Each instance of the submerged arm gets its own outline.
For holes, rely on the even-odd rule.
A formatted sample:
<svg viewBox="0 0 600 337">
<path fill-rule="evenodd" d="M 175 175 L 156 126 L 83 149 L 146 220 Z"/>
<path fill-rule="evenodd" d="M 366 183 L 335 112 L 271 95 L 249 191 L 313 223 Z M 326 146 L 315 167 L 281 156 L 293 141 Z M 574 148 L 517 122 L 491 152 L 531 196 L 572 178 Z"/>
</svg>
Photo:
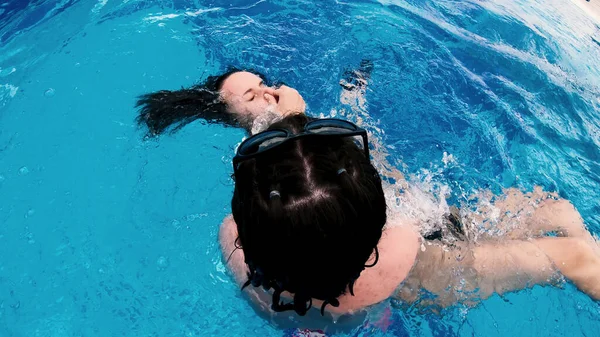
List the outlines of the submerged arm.
<svg viewBox="0 0 600 337">
<path fill-rule="evenodd" d="M 471 305 L 494 294 L 502 294 L 539 285 L 551 285 L 557 282 L 560 273 L 570 280 L 581 290 L 596 300 L 600 300 L 600 257 L 596 243 L 592 244 L 583 238 L 555 237 L 549 237 L 530 240 L 511 240 L 503 242 L 488 242 L 476 246 L 462 245 L 449 250 L 434 244 L 427 246 L 425 252 L 420 255 L 412 280 L 408 279 L 410 288 L 400 289 L 398 296 L 404 300 L 416 300 L 425 291 L 433 295 L 429 299 L 421 300 L 424 305 L 433 304 L 444 307 L 460 302 Z"/>
<path fill-rule="evenodd" d="M 473 265 L 479 278 L 480 295 L 485 298 L 494 293 L 500 294 L 525 288 L 538 284 L 542 285 L 551 284 L 557 271 L 571 281 L 581 290 L 596 300 L 600 300 L 600 257 L 590 243 L 581 238 L 559 238 L 550 237 L 524 241 L 511 241 L 503 244 L 485 245 L 475 248 L 474 253 L 475 258 Z"/>
<path fill-rule="evenodd" d="M 475 197 L 481 200 L 477 207 L 477 212 L 465 212 L 463 222 L 471 227 L 471 233 L 480 239 L 498 239 L 502 238 L 513 239 L 527 239 L 537 237 L 544 237 L 550 232 L 562 237 L 580 237 L 592 242 L 593 238 L 587 229 L 578 211 L 568 200 L 560 198 L 557 194 L 543 191 L 540 187 L 536 187 L 532 192 L 524 193 L 515 188 L 507 189 L 504 195 L 492 203 L 488 201 L 492 196 L 483 192 Z"/>
</svg>

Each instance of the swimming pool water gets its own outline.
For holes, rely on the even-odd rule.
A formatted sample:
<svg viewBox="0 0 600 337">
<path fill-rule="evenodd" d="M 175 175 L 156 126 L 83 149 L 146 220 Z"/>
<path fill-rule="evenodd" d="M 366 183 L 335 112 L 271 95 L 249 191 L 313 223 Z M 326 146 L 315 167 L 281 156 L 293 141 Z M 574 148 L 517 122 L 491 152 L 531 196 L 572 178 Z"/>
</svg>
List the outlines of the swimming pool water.
<svg viewBox="0 0 600 337">
<path fill-rule="evenodd" d="M 570 2 L 557 0 L 523 1 L 285 1 L 8 1 L 0 3 L 0 336 L 289 336 L 254 314 L 224 270 L 216 240 L 219 223 L 228 212 L 232 186 L 229 176 L 233 149 L 244 134 L 239 130 L 195 122 L 174 135 L 148 140 L 135 125 L 135 96 L 155 90 L 191 85 L 229 65 L 252 67 L 297 88 L 304 95 L 311 113 L 327 115 L 345 108 L 339 101 L 339 82 L 345 70 L 356 68 L 362 59 L 372 60 L 374 68 L 367 93 L 367 109 L 397 165 L 416 183 L 430 179 L 450 187 L 457 201 L 478 189 L 517 186 L 526 190 L 537 184 L 557 191 L 576 205 L 591 230 L 600 234 L 600 44 L 600 27 Z M 600 328 L 600 305 L 567 284 L 561 289 L 539 287 L 487 300 L 474 309 L 450 308 L 441 317 L 391 303 L 392 324 L 381 327 L 368 322 L 343 336 L 595 336 Z M 456 159 L 449 165 L 443 163 L 444 153 Z"/>
</svg>

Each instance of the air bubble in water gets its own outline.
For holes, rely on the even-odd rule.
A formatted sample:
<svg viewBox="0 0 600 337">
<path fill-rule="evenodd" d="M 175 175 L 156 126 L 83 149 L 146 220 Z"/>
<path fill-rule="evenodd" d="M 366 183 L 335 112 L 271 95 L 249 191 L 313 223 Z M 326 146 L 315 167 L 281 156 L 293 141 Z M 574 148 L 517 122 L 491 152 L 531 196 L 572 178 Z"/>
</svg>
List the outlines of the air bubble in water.
<svg viewBox="0 0 600 337">
<path fill-rule="evenodd" d="M 25 215 L 24 217 L 27 218 L 31 216 L 35 213 L 35 210 L 33 209 L 29 209 Z"/>
<path fill-rule="evenodd" d="M 167 268 L 169 266 L 169 262 L 167 258 L 163 256 L 160 256 L 157 260 L 157 262 L 156 263 L 159 270 L 163 270 Z"/>
<path fill-rule="evenodd" d="M 29 169 L 25 166 L 23 168 L 22 166 L 19 170 L 19 172 L 21 175 L 25 175 L 29 173 Z"/>
<path fill-rule="evenodd" d="M 172 221 L 171 224 L 176 230 L 179 230 L 181 228 L 180 221 L 179 221 L 175 219 L 175 220 Z"/>
<path fill-rule="evenodd" d="M 34 244 L 35 242 L 34 236 L 33 233 L 29 232 L 25 235 L 26 238 L 28 243 L 30 244 Z"/>
<path fill-rule="evenodd" d="M 47 89 L 44 93 L 44 96 L 49 97 L 53 97 L 55 94 L 55 90 L 52 88 Z"/>
<path fill-rule="evenodd" d="M 457 254 L 455 257 L 456 261 L 460 261 L 459 262 L 463 260 L 464 259 L 464 255 L 462 254 Z"/>
</svg>

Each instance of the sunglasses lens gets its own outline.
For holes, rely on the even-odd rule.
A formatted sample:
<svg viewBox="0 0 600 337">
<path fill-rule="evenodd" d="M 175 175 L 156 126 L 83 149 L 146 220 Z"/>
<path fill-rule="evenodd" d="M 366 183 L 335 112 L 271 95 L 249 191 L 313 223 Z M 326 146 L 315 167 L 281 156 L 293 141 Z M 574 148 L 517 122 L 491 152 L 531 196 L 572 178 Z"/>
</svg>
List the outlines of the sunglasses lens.
<svg viewBox="0 0 600 337">
<path fill-rule="evenodd" d="M 322 127 L 312 128 L 308 130 L 312 133 L 321 134 L 340 134 L 349 132 L 353 131 L 345 128 L 334 127 L 328 126 L 324 126 Z"/>
<path fill-rule="evenodd" d="M 253 136 L 244 141 L 240 146 L 237 151 L 239 155 L 250 155 L 259 152 L 263 151 L 279 144 L 288 138 L 288 136 L 286 132 L 279 130 L 273 130 L 271 131 L 266 131 Z"/>
<path fill-rule="evenodd" d="M 263 151 L 270 148 L 275 146 L 281 143 L 287 139 L 287 136 L 282 136 L 280 135 L 263 141 L 263 142 L 259 144 L 259 151 Z"/>
<path fill-rule="evenodd" d="M 356 131 L 358 129 L 357 126 L 350 122 L 341 120 L 318 120 L 308 124 L 304 130 L 308 131 L 312 133 L 327 134 L 337 134 Z"/>
</svg>

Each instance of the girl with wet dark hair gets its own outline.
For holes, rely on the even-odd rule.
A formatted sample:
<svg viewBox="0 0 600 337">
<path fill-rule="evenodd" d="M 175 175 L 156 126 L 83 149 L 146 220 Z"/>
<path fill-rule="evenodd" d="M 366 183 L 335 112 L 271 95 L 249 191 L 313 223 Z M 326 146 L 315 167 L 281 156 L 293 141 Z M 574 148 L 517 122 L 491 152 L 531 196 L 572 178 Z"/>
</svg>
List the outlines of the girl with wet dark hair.
<svg viewBox="0 0 600 337">
<path fill-rule="evenodd" d="M 303 114 L 298 114 L 271 125 L 263 135 L 274 137 L 270 140 L 263 139 L 256 149 L 246 141 L 241 145 L 234 163 L 235 188 L 231 208 L 239 233 L 239 243 L 244 250 L 245 260 L 249 267 L 249 278 L 245 285 L 261 286 L 273 289 L 273 311 L 293 310 L 304 316 L 314 299 L 322 301 L 321 310 L 328 304 L 338 306 L 338 297 L 348 291 L 353 294 L 354 283 L 365 267 L 377 263 L 378 255 L 377 248 L 386 220 L 386 204 L 379 175 L 369 160 L 367 133 L 350 122 L 330 119 L 312 119 Z M 293 302 L 281 304 L 280 296 L 283 291 L 294 293 Z M 356 145 L 352 136 L 362 135 L 362 149 Z M 277 148 L 268 149 L 267 141 L 280 142 Z"/>
<path fill-rule="evenodd" d="M 154 136 L 161 134 L 170 129 L 174 132 L 197 119 L 203 119 L 210 123 L 218 123 L 230 126 L 242 127 L 250 132 L 252 123 L 267 112 L 281 116 L 294 112 L 304 112 L 305 106 L 304 101 L 297 91 L 284 85 L 276 87 L 268 86 L 265 77 L 258 72 L 241 70 L 236 68 L 232 68 L 220 75 L 210 76 L 202 83 L 191 87 L 173 91 L 163 90 L 139 96 L 136 106 L 139 110 L 138 124 L 147 126 L 149 135 Z"/>
<path fill-rule="evenodd" d="M 303 316 L 313 307 L 335 316 L 356 312 L 391 297 L 441 308 L 458 302 L 475 303 L 496 293 L 500 294 L 539 284 L 554 284 L 560 272 L 593 298 L 600 299 L 600 247 L 585 227 L 577 212 L 569 203 L 550 194 L 530 213 L 521 213 L 522 226 L 506 236 L 470 242 L 463 235 L 450 245 L 444 245 L 437 239 L 428 240 L 419 234 L 419 224 L 386 217 L 386 203 L 379 174 L 370 162 L 367 132 L 348 121 L 336 119 L 314 119 L 302 114 L 287 117 L 241 143 L 233 160 L 235 187 L 232 202 L 233 218 L 227 218 L 221 228 L 220 241 L 225 255 L 240 285 L 262 287 L 250 290 L 252 298 L 260 298 L 262 293 L 272 296 L 270 310 L 277 312 L 292 310 Z M 497 206 L 508 214 L 513 211 L 516 203 L 524 203 L 529 197 L 513 192 L 497 202 Z M 559 233 L 560 237 L 547 237 L 547 233 Z"/>
</svg>

